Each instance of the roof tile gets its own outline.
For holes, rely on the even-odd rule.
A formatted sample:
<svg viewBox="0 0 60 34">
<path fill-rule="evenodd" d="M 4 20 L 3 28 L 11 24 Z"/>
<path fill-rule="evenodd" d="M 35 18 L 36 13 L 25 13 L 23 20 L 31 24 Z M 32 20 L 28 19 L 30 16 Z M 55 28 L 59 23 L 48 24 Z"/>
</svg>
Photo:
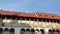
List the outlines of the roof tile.
<svg viewBox="0 0 60 34">
<path fill-rule="evenodd" d="M 57 14 L 52 14 L 39 12 L 30 13 L 22 12 L 16 12 L 12 11 L 0 10 L 0 14 L 5 15 L 14 15 L 27 17 L 31 17 L 42 18 L 46 18 L 55 19 L 59 19 L 60 21 L 60 16 L 56 15 Z"/>
</svg>

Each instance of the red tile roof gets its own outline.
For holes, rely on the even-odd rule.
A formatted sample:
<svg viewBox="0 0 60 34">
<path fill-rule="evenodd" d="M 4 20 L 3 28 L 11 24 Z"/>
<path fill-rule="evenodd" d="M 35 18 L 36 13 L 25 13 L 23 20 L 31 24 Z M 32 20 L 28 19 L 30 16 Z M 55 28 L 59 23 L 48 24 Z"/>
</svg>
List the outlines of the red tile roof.
<svg viewBox="0 0 60 34">
<path fill-rule="evenodd" d="M 55 14 L 51 14 L 39 12 L 30 13 L 22 12 L 16 12 L 12 11 L 0 10 L 0 14 L 5 15 L 14 15 L 26 17 L 33 17 L 40 18 L 44 18 L 55 19 L 59 19 L 60 21 L 60 16 L 59 16 Z"/>
</svg>

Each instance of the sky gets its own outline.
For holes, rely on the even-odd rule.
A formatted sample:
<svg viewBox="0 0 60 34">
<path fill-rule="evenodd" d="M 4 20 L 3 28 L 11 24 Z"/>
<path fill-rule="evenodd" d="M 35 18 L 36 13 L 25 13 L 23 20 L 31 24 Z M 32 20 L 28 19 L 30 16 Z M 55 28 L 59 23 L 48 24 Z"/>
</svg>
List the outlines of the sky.
<svg viewBox="0 0 60 34">
<path fill-rule="evenodd" d="M 28 12 L 26 11 L 31 12 L 35 12 L 33 11 L 40 12 L 51 13 L 60 15 L 60 0 L 0 0 L 0 8 L 2 8 L 4 10 L 9 10 L 13 9 L 13 11 L 22 12 Z"/>
</svg>

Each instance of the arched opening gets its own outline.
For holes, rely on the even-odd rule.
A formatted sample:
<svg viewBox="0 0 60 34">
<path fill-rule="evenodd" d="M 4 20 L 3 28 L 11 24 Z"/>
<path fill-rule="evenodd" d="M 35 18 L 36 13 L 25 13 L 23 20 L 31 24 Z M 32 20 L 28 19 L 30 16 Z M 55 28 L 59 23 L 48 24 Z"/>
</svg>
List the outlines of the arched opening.
<svg viewBox="0 0 60 34">
<path fill-rule="evenodd" d="M 25 29 L 23 27 L 20 32 L 20 34 L 24 34 L 25 33 Z"/>
<path fill-rule="evenodd" d="M 30 29 L 26 29 L 26 31 L 30 32 Z"/>
<path fill-rule="evenodd" d="M 31 34 L 35 34 L 35 30 L 33 29 L 31 29 Z"/>
<path fill-rule="evenodd" d="M 59 31 L 60 30 L 56 30 L 55 29 L 54 34 L 60 34 Z"/>
<path fill-rule="evenodd" d="M 56 31 L 59 32 L 58 28 Z"/>
<path fill-rule="evenodd" d="M 57 34 L 57 31 L 54 29 L 50 29 L 49 32 L 49 34 Z"/>
<path fill-rule="evenodd" d="M 39 29 L 37 29 L 35 30 L 39 32 Z"/>
<path fill-rule="evenodd" d="M 56 34 L 56 30 L 54 29 L 52 29 L 52 33 L 55 34 Z"/>
<path fill-rule="evenodd" d="M 0 28 L 0 34 L 4 33 L 3 32 L 3 28 Z"/>
<path fill-rule="evenodd" d="M 35 34 L 38 34 L 39 33 L 39 29 L 36 29 L 36 30 Z"/>
<path fill-rule="evenodd" d="M 8 28 L 5 28 L 4 30 L 4 34 L 9 34 L 10 33 Z"/>
<path fill-rule="evenodd" d="M 60 30 L 59 29 L 57 30 L 58 34 L 60 34 Z"/>
<path fill-rule="evenodd" d="M 40 34 L 44 34 L 44 30 L 42 29 L 40 29 Z"/>
<path fill-rule="evenodd" d="M 15 30 L 16 29 L 12 28 L 10 30 L 10 34 L 14 34 Z"/>
<path fill-rule="evenodd" d="M 26 30 L 25 34 L 30 34 L 30 32 L 31 34 L 30 29 L 26 29 Z"/>
<path fill-rule="evenodd" d="M 5 28 L 4 31 L 9 31 L 9 29 L 7 28 Z"/>
<path fill-rule="evenodd" d="M 49 34 L 53 34 L 53 32 L 50 28 L 49 33 Z"/>
<path fill-rule="evenodd" d="M 35 30 L 33 29 L 31 29 L 31 32 L 35 32 Z"/>
<path fill-rule="evenodd" d="M 25 29 L 21 29 L 21 31 L 25 32 Z"/>
</svg>

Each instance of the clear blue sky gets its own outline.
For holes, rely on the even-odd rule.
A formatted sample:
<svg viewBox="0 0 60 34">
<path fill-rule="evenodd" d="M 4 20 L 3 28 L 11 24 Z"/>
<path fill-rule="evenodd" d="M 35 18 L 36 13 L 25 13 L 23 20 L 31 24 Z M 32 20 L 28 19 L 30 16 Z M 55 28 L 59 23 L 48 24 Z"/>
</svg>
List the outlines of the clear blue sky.
<svg viewBox="0 0 60 34">
<path fill-rule="evenodd" d="M 12 7 L 14 11 L 26 12 L 28 9 L 29 12 L 33 12 L 34 10 L 40 12 L 52 13 L 60 15 L 60 0 L 0 0 L 0 8 L 2 8 L 4 10 L 11 10 Z"/>
</svg>

